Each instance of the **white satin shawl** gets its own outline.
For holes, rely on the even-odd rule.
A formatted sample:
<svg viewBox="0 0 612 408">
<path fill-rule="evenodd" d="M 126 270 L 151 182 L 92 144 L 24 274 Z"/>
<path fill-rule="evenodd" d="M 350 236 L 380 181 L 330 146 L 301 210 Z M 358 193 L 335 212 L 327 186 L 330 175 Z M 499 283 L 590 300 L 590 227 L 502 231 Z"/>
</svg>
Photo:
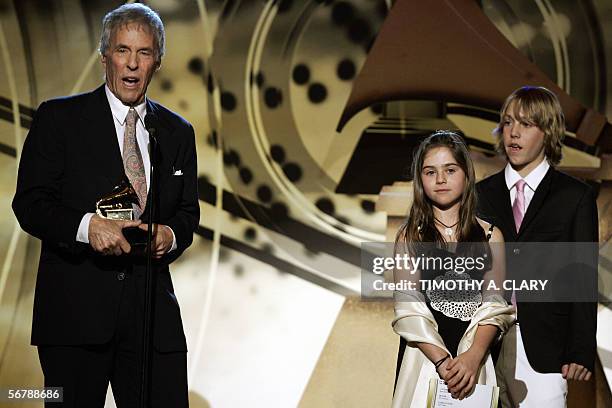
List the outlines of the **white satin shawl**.
<svg viewBox="0 0 612 408">
<path fill-rule="evenodd" d="M 422 297 L 416 297 L 412 294 L 401 293 L 398 297 L 396 291 L 395 318 L 392 323 L 393 330 L 408 342 L 401 364 L 391 407 L 398 408 L 425 408 L 429 379 L 434 378 L 439 378 L 433 363 L 417 348 L 415 343 L 422 342 L 436 345 L 450 354 L 437 330 L 438 324 Z M 475 312 L 466 331 L 460 340 L 457 351 L 459 355 L 469 349 L 473 342 L 478 325 L 493 325 L 499 328 L 501 337 L 515 321 L 515 307 L 509 306 L 502 298 L 496 297 L 490 301 L 485 301 Z M 495 371 L 491 357 L 489 354 L 479 372 L 477 383 L 496 385 Z"/>
</svg>

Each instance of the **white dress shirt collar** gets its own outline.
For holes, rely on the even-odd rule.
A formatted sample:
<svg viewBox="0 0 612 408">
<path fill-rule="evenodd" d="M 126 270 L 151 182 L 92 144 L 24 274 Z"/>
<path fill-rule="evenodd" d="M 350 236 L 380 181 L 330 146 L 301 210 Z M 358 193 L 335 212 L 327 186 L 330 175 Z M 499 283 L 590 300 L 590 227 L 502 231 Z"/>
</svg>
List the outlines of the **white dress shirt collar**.
<svg viewBox="0 0 612 408">
<path fill-rule="evenodd" d="M 113 116 L 121 125 L 125 125 L 125 121 L 130 107 L 123 104 L 112 92 L 106 84 L 105 89 L 106 94 Z M 134 107 L 139 119 L 144 122 L 144 118 L 146 114 L 146 98 L 145 101 L 138 105 Z"/>
<path fill-rule="evenodd" d="M 506 166 L 504 174 L 506 183 L 508 190 L 511 190 L 519 179 L 524 179 L 528 187 L 533 191 L 535 191 L 549 170 L 550 166 L 546 158 L 525 177 L 523 178 L 508 162 Z"/>
</svg>

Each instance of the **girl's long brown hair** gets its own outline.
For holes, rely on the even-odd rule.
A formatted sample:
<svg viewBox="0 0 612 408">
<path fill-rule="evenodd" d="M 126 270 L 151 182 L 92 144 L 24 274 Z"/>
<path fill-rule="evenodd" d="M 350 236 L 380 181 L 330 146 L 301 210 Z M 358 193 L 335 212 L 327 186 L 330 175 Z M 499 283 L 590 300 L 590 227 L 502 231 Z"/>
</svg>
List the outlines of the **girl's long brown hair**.
<svg viewBox="0 0 612 408">
<path fill-rule="evenodd" d="M 400 228 L 396 236 L 396 244 L 403 241 L 404 243 L 427 242 L 446 243 L 435 225 L 432 202 L 425 194 L 421 177 L 424 160 L 427 153 L 434 148 L 445 147 L 449 149 L 457 163 L 466 175 L 466 184 L 461 199 L 459 212 L 458 231 L 457 238 L 459 242 L 466 241 L 482 241 L 484 237 L 484 232 L 476 220 L 476 212 L 475 171 L 467 147 L 459 134 L 448 130 L 443 130 L 435 132 L 425 139 L 416 150 L 412 164 L 413 190 L 413 203 L 406 221 Z"/>
</svg>

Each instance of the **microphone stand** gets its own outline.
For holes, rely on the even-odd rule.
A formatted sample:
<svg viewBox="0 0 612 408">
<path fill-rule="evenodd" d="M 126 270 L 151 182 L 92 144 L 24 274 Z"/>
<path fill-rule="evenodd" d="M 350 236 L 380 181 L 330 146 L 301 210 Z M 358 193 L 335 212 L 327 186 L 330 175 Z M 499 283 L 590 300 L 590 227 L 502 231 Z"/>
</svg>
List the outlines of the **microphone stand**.
<svg viewBox="0 0 612 408">
<path fill-rule="evenodd" d="M 153 224 L 153 219 L 155 212 L 156 193 L 155 170 L 154 162 L 155 162 L 157 150 L 157 141 L 155 135 L 155 127 L 147 126 L 149 135 L 150 157 L 150 191 L 148 227 L 147 233 L 146 250 L 145 292 L 145 300 L 143 320 L 143 324 L 141 378 L 141 383 L 139 408 L 148 408 L 150 405 L 150 387 L 151 355 L 153 308 L 153 282 L 152 277 L 153 273 L 152 260 Z"/>
</svg>

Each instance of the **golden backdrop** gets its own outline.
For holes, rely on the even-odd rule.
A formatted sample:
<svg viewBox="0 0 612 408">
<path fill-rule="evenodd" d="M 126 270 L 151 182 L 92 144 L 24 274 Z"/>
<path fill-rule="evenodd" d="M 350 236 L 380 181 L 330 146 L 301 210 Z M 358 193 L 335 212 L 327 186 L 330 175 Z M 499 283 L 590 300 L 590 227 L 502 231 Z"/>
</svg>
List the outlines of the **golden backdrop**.
<svg viewBox="0 0 612 408">
<path fill-rule="evenodd" d="M 436 100 L 395 102 L 371 106 L 355 115 L 339 133 L 335 130 L 354 83 L 393 1 L 377 0 L 154 0 L 145 2 L 159 12 L 166 26 L 167 53 L 147 95 L 182 115 L 196 127 L 201 221 L 193 246 L 174 264 L 173 275 L 189 346 L 190 399 L 193 407 L 280 406 L 383 406 L 391 401 L 397 340 L 390 327 L 390 305 L 358 302 L 360 283 L 360 242 L 385 240 L 387 217 L 374 206 L 381 187 L 406 178 L 410 143 L 394 144 L 397 136 L 410 141 L 437 128 L 459 128 L 466 134 L 481 178 L 504 165 L 493 153 L 495 113 L 487 108 Z M 11 210 L 19 152 L 37 106 L 46 99 L 91 90 L 104 81 L 97 48 L 102 16 L 123 2 L 96 0 L 0 0 L 0 265 L 0 386 L 42 386 L 42 377 L 35 348 L 29 345 L 32 303 L 40 243 L 20 230 Z M 606 76 L 612 64 L 612 4 L 606 1 L 482 0 L 478 5 L 499 31 L 563 90 L 588 107 L 611 117 L 611 85 Z M 591 181 L 599 190 L 602 268 L 606 277 L 611 271 L 610 214 L 612 171 L 606 157 L 591 149 L 567 146 L 562 168 Z M 612 342 L 600 339 L 600 358 L 605 370 L 612 369 Z M 610 310 L 602 306 L 600 328 L 612 327 Z M 406 41 L 429 42 L 417 34 Z"/>
</svg>

